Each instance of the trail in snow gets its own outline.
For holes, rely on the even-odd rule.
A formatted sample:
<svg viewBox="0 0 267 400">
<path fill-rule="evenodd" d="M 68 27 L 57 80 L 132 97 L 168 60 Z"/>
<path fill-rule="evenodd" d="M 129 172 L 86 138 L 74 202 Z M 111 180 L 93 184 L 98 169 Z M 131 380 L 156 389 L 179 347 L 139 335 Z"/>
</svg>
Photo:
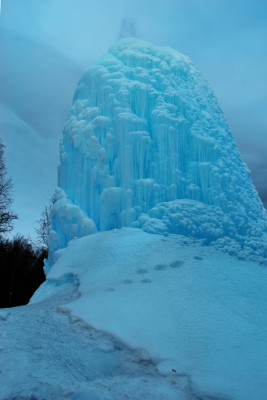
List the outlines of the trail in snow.
<svg viewBox="0 0 267 400">
<path fill-rule="evenodd" d="M 79 319 L 71 316 L 61 305 L 73 300 L 76 296 L 72 289 L 65 288 L 60 293 L 43 302 L 0 312 L 0 353 L 1 357 L 0 366 L 0 400 L 50 399 L 101 400 L 139 399 L 168 400 L 192 400 L 196 398 L 190 392 L 190 380 L 185 376 L 178 376 L 174 370 L 172 376 L 164 377 L 157 372 L 154 361 L 150 359 L 144 351 L 132 350 L 111 336 L 94 330 Z"/>
</svg>

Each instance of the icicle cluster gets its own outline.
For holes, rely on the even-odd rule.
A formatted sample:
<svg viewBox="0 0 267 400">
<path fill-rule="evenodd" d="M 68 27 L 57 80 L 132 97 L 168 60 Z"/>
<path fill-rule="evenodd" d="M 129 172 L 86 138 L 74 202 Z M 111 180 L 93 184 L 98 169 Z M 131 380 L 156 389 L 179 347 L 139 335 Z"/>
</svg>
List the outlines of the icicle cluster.
<svg viewBox="0 0 267 400">
<path fill-rule="evenodd" d="M 209 243 L 226 236 L 242 242 L 242 237 L 262 238 L 266 228 L 266 216 L 262 205 L 251 181 L 249 171 L 242 161 L 222 113 L 212 92 L 192 62 L 186 57 L 169 48 L 160 48 L 136 39 L 124 39 L 119 42 L 84 74 L 78 85 L 69 117 L 65 126 L 60 152 L 60 162 L 58 183 L 67 202 L 78 207 L 87 219 L 87 234 L 99 230 L 108 230 L 125 226 L 141 227 L 151 233 L 179 233 L 204 239 Z M 52 213 L 52 224 L 53 248 L 66 246 L 66 240 L 60 227 L 58 206 Z M 69 235 L 72 223 L 77 225 L 77 219 L 68 217 L 69 221 L 65 228 Z"/>
</svg>

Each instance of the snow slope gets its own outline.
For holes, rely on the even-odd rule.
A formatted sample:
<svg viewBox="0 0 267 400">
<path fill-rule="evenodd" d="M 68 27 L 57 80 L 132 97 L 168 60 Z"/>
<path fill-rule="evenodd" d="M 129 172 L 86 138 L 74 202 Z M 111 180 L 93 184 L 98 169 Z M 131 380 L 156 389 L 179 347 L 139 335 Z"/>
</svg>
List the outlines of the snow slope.
<svg viewBox="0 0 267 400">
<path fill-rule="evenodd" d="M 138 229 L 125 228 L 97 233 L 71 242 L 51 269 L 46 281 L 34 296 L 29 306 L 12 310 L 7 319 L 0 322 L 3 326 L 0 345 L 3 350 L 1 369 L 6 385 L 3 400 L 16 393 L 28 396 L 32 393 L 39 398 L 57 393 L 57 398 L 74 398 L 79 390 L 95 390 L 100 399 L 175 399 L 266 400 L 267 394 L 267 319 L 266 315 L 267 299 L 266 291 L 267 271 L 256 263 L 237 260 L 209 246 L 202 246 L 198 241 L 178 235 L 162 236 L 148 234 Z M 26 362 L 18 371 L 19 380 L 15 388 L 11 385 L 12 366 L 22 363 L 22 356 Z M 120 356 L 116 350 L 117 345 L 121 350 Z M 54 387 L 56 379 L 60 384 Z M 70 296 L 72 287 L 75 293 Z"/>
<path fill-rule="evenodd" d="M 122 400 L 126 398 L 137 400 L 143 398 L 161 400 L 192 399 L 188 382 L 186 377 L 179 378 L 179 382 L 173 377 L 166 377 L 159 374 L 152 360 L 148 362 L 144 360 L 140 351 L 131 349 L 110 335 L 95 330 L 81 320 L 70 315 L 66 310 L 62 308 L 62 304 L 70 301 L 76 294 L 72 288 L 65 285 L 64 289 L 44 302 L 24 307 L 19 307 L 9 310 L 0 310 L 0 349 L 1 353 L 0 362 L 1 379 L 0 400 L 21 400 L 32 399 L 60 400 L 64 399 L 83 400 Z"/>
</svg>

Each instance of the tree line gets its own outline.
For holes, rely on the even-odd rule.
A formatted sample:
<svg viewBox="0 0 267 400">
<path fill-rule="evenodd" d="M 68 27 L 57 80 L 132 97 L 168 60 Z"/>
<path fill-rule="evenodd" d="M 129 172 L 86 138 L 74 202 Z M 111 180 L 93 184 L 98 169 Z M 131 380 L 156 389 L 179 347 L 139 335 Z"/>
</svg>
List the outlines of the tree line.
<svg viewBox="0 0 267 400">
<path fill-rule="evenodd" d="M 19 217 L 11 210 L 12 200 L 12 194 L 13 184 L 11 179 L 7 177 L 4 154 L 4 145 L 0 138 L 0 308 L 18 306 L 27 304 L 35 291 L 45 279 L 45 275 L 43 269 L 43 261 L 47 254 L 47 250 L 45 246 L 37 246 L 28 239 L 18 235 L 10 239 L 5 236 L 13 230 L 13 222 Z M 40 225 L 38 236 L 48 228 Z M 47 224 L 47 220 L 44 221 L 44 216 L 43 214 L 40 223 Z M 47 218 L 48 214 L 44 214 Z"/>
</svg>

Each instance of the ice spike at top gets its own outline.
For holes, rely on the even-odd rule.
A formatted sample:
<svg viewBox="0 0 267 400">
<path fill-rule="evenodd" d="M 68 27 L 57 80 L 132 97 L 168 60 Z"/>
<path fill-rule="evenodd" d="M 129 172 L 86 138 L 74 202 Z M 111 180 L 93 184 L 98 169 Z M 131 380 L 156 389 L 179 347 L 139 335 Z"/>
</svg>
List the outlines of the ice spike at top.
<svg viewBox="0 0 267 400">
<path fill-rule="evenodd" d="M 79 209 L 83 216 L 78 218 L 64 214 L 62 206 L 60 217 L 58 206 L 52 215 L 52 227 L 60 242 L 67 230 L 67 236 L 80 236 L 81 222 L 85 216 L 91 229 L 106 230 L 128 226 L 141 227 L 151 233 L 177 233 L 205 239 L 208 244 L 224 237 L 235 238 L 240 244 L 244 237 L 260 238 L 266 231 L 266 214 L 250 178 L 250 174 L 240 157 L 238 150 L 213 93 L 190 59 L 170 48 L 160 47 L 136 39 L 129 38 L 121 40 L 87 70 L 80 80 L 75 94 L 70 114 L 65 126 L 61 147 L 58 183 L 61 190 L 55 196 L 66 205 L 71 204 Z"/>
</svg>

